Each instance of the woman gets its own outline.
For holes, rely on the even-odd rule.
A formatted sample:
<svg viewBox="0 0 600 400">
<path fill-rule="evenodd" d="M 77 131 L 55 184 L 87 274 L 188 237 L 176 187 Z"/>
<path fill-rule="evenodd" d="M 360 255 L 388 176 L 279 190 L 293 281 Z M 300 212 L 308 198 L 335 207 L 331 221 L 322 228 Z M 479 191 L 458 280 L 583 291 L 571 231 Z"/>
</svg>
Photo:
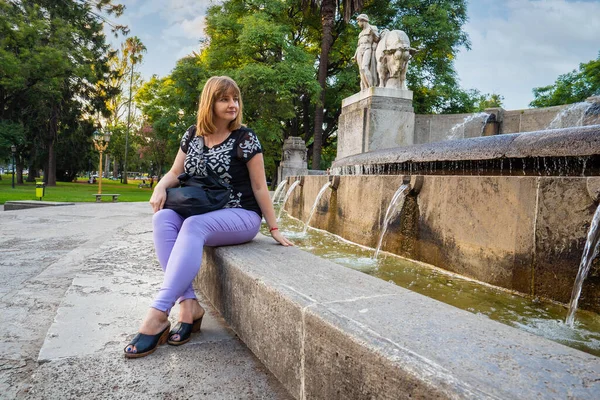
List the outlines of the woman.
<svg viewBox="0 0 600 400">
<path fill-rule="evenodd" d="M 275 213 L 267 187 L 261 146 L 254 132 L 242 125 L 242 102 L 237 84 L 230 77 L 212 77 L 206 83 L 201 94 L 197 123 L 184 134 L 180 148 L 170 171 L 157 183 L 150 200 L 154 213 L 153 219 L 155 252 L 165 274 L 162 286 L 136 336 L 124 349 L 126 358 L 142 357 L 154 352 L 157 346 L 166 342 L 172 345 L 181 345 L 190 340 L 191 333 L 199 331 L 204 311 L 197 300 L 191 283 L 200 269 L 204 245 L 213 246 L 240 244 L 251 240 L 258 232 L 263 214 L 273 238 L 285 247 L 293 244 L 278 231 Z M 183 172 L 193 175 L 205 176 L 207 165 L 234 187 L 234 194 L 225 208 L 185 219 L 171 209 L 162 209 L 166 199 L 166 189 L 180 184 L 177 178 Z M 172 331 L 167 314 L 178 299 L 180 305 L 179 322 Z"/>
</svg>

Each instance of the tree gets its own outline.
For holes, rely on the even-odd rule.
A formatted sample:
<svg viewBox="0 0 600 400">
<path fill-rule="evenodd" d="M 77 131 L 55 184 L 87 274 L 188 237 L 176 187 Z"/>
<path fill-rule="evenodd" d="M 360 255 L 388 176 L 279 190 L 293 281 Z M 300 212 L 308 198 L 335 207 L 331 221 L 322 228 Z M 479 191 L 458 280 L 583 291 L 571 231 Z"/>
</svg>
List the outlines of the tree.
<svg viewBox="0 0 600 400">
<path fill-rule="evenodd" d="M 322 28 L 321 35 L 321 42 L 318 73 L 318 81 L 321 88 L 320 98 L 316 106 L 314 120 L 314 138 L 312 164 L 312 169 L 320 169 L 325 101 L 329 62 L 329 56 L 334 40 L 335 16 L 343 11 L 343 20 L 347 23 L 355 12 L 360 11 L 364 5 L 364 0 L 303 0 L 303 5 L 309 6 L 313 9 L 319 8 L 320 12 Z"/>
<path fill-rule="evenodd" d="M 477 97 L 477 101 L 476 106 L 474 111 L 484 111 L 485 109 L 492 108 L 502 107 L 503 105 L 504 96 L 497 94 L 493 93 L 491 94 L 481 94 Z"/>
<path fill-rule="evenodd" d="M 68 1 L 57 2 L 52 0 L 22 1 L 0 1 L 0 119 L 23 125 L 26 144 L 23 149 L 29 152 L 31 166 L 45 168 L 44 179 L 48 185 L 56 184 L 56 166 L 57 162 L 56 145 L 60 135 L 67 132 L 80 132 L 74 137 L 81 142 L 89 141 L 84 130 L 76 128 L 93 114 L 106 112 L 104 105 L 107 94 L 96 84 L 105 79 L 108 72 L 107 57 L 109 50 L 103 31 L 103 24 L 107 21 L 98 11 L 119 15 L 123 10 L 123 6 L 113 4 L 110 0 Z M 124 27 L 114 25 L 113 29 L 124 31 Z"/>
<path fill-rule="evenodd" d="M 129 89 L 129 100 L 127 124 L 127 128 L 125 140 L 125 151 L 123 171 L 123 183 L 127 184 L 128 179 L 127 172 L 127 162 L 129 142 L 129 135 L 131 128 L 131 104 L 133 96 L 133 85 L 134 69 L 136 64 L 141 62 L 143 56 L 142 54 L 146 52 L 146 48 L 138 37 L 134 36 L 126 40 L 124 55 L 129 58 L 131 67 Z"/>
<path fill-rule="evenodd" d="M 229 0 L 208 10 L 205 31 L 209 39 L 197 61 L 204 70 L 207 77 L 213 75 L 229 75 L 239 83 L 244 103 L 244 119 L 257 133 L 265 150 L 265 165 L 268 177 L 274 178 L 281 155 L 283 140 L 290 136 L 298 136 L 305 132 L 305 104 L 312 106 L 320 88 L 315 80 L 314 58 L 311 52 L 312 41 L 307 40 L 307 24 L 299 1 L 293 0 L 260 3 L 237 0 Z M 202 79 L 197 89 L 198 94 L 206 79 Z"/>
<path fill-rule="evenodd" d="M 581 63 L 578 69 L 559 76 L 554 84 L 542 87 L 537 87 L 533 89 L 534 99 L 529 105 L 532 107 L 544 107 L 581 102 L 591 96 L 600 94 L 600 52 L 597 58 L 586 63 Z"/>
<path fill-rule="evenodd" d="M 119 169 L 123 169 L 125 156 L 125 147 L 129 150 L 131 146 L 128 139 L 127 129 L 128 123 L 132 124 L 136 126 L 140 126 L 139 117 L 133 102 L 131 105 L 135 109 L 130 113 L 128 113 L 130 108 L 129 93 L 136 93 L 143 83 L 140 73 L 134 71 L 134 65 L 127 49 L 127 43 L 126 41 L 121 44 L 119 51 L 114 52 L 109 60 L 110 72 L 107 82 L 103 82 L 106 91 L 110 92 L 108 100 L 106 104 L 109 114 L 104 122 L 104 128 L 112 133 L 112 137 L 107 151 L 111 156 L 114 162 L 113 177 L 117 178 Z M 124 146 L 127 138 L 127 146 Z M 135 121 L 131 123 L 131 118 Z"/>
</svg>

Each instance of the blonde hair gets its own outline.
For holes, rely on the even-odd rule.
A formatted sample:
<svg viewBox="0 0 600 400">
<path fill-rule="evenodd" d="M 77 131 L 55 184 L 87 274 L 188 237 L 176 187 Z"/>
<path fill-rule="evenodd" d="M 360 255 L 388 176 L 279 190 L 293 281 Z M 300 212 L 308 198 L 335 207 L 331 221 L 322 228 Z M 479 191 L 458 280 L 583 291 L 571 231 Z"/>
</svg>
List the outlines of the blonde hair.
<svg viewBox="0 0 600 400">
<path fill-rule="evenodd" d="M 242 114 L 243 108 L 240 90 L 235 81 L 229 77 L 225 76 L 212 76 L 205 84 L 200 97 L 196 130 L 197 136 L 203 136 L 213 134 L 216 130 L 214 123 L 214 107 L 215 101 L 224 95 L 230 93 L 239 98 L 239 110 L 235 119 L 230 122 L 228 127 L 231 131 L 238 129 L 242 126 Z"/>
</svg>

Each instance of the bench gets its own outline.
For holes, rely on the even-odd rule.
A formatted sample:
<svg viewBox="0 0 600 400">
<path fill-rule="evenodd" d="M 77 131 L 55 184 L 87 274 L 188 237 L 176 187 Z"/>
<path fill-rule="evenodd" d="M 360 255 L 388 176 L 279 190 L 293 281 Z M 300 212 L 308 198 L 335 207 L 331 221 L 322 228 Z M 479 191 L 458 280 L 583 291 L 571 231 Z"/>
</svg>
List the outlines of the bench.
<svg viewBox="0 0 600 400">
<path fill-rule="evenodd" d="M 121 194 L 93 194 L 93 196 L 96 196 L 96 201 L 97 203 L 102 201 L 102 197 L 105 196 L 112 196 L 112 202 L 117 202 L 120 195 Z"/>
</svg>

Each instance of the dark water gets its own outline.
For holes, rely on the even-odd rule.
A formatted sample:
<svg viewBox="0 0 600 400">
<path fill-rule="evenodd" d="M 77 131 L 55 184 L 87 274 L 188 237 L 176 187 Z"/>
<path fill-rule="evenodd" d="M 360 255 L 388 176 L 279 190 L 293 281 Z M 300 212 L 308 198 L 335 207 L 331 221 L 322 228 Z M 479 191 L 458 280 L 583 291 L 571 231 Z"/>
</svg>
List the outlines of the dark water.
<svg viewBox="0 0 600 400">
<path fill-rule="evenodd" d="M 586 311 L 578 311 L 573 328 L 564 323 L 568 309 L 564 306 L 550 302 L 534 300 L 439 270 L 428 265 L 382 252 L 377 259 L 373 259 L 374 249 L 363 247 L 346 241 L 336 236 L 320 230 L 309 229 L 307 233 L 303 233 L 303 223 L 283 213 L 279 226 L 282 233 L 301 249 L 342 265 L 371 275 L 448 304 L 546 338 L 600 357 L 600 316 Z M 267 227 L 263 224 L 262 233 L 269 236 Z"/>
</svg>

